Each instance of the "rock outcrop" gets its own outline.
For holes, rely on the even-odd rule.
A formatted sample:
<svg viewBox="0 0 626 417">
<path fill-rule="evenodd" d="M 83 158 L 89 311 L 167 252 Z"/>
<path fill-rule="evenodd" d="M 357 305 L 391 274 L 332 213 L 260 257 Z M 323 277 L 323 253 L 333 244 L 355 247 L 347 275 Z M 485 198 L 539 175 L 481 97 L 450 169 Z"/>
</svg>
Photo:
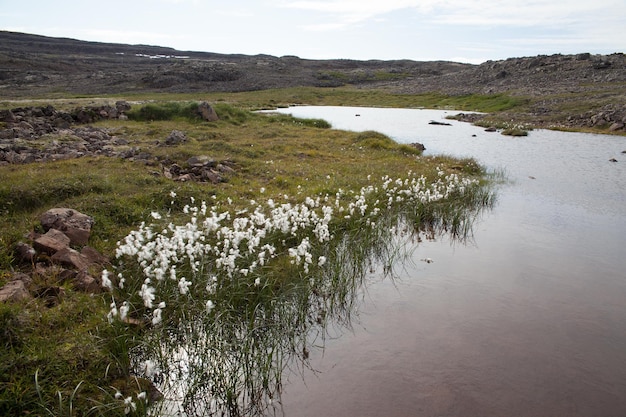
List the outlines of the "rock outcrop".
<svg viewBox="0 0 626 417">
<path fill-rule="evenodd" d="M 29 234 L 30 242 L 19 242 L 15 247 L 16 260 L 22 265 L 24 271 L 13 274 L 12 279 L 0 289 L 0 302 L 18 301 L 35 297 L 45 299 L 46 305 L 52 306 L 59 303 L 64 291 L 61 285 L 69 282 L 74 290 L 92 293 L 97 293 L 104 290 L 101 284 L 100 272 L 109 262 L 108 258 L 87 245 L 94 222 L 91 217 L 70 208 L 52 208 L 40 216 L 41 228 L 46 232 L 42 234 L 33 231 Z"/>
<path fill-rule="evenodd" d="M 0 164 L 18 164 L 50 161 L 100 155 L 109 156 L 116 156 L 115 146 L 127 145 L 127 141 L 114 135 L 110 130 L 106 129 L 79 125 L 83 123 L 90 123 L 104 119 L 118 119 L 126 116 L 124 112 L 131 108 L 129 104 L 121 101 L 116 103 L 116 107 L 108 106 L 83 107 L 69 113 L 55 110 L 53 106 L 16 108 L 9 110 L 0 110 Z"/>
<path fill-rule="evenodd" d="M 205 156 L 192 157 L 186 164 L 180 164 L 158 160 L 149 153 L 135 147 L 129 147 L 129 141 L 116 135 L 109 129 L 75 124 L 92 122 L 105 118 L 121 118 L 132 107 L 126 102 L 118 101 L 114 107 L 108 105 L 77 109 L 71 113 L 59 112 L 53 106 L 20 108 L 0 111 L 0 165 L 29 163 L 53 161 L 91 156 L 117 157 L 151 165 L 162 165 L 162 174 L 168 178 L 179 181 L 193 181 L 217 183 L 226 181 L 227 177 L 235 172 L 232 161 L 215 161 Z M 159 144 L 163 146 L 178 146 L 191 140 L 184 131 L 174 130 Z M 215 111 L 207 102 L 201 102 L 198 106 L 198 116 L 207 121 L 220 120 Z M 79 232 L 69 230 L 69 234 Z"/>
</svg>

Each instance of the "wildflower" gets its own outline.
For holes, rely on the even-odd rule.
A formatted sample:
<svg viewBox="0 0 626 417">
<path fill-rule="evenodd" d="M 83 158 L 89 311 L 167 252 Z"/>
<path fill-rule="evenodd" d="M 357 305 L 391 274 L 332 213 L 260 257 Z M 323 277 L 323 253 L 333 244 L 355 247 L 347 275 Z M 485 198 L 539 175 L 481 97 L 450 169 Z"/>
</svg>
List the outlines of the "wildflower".
<svg viewBox="0 0 626 417">
<path fill-rule="evenodd" d="M 111 280 L 109 278 L 109 273 L 105 268 L 102 272 L 101 276 L 102 282 L 102 287 L 109 289 L 111 292 L 113 289 L 113 288 Z"/>
<path fill-rule="evenodd" d="M 156 220 L 160 220 L 162 218 L 160 214 L 157 212 L 151 212 L 151 216 Z"/>
<path fill-rule="evenodd" d="M 125 320 L 126 320 L 130 307 L 127 301 L 124 301 L 122 306 L 121 306 L 119 310 L 120 320 L 124 321 Z"/>
<path fill-rule="evenodd" d="M 144 302 L 144 306 L 148 308 L 152 308 L 152 302 L 154 301 L 155 297 L 155 288 L 148 285 L 150 283 L 150 279 L 146 279 L 139 292 L 139 294 L 142 298 Z"/>
<path fill-rule="evenodd" d="M 192 283 L 191 282 L 186 280 L 185 277 L 182 277 L 178 283 L 178 285 L 179 291 L 181 295 L 185 295 L 187 294 Z"/>
<path fill-rule="evenodd" d="M 125 414 L 129 414 L 132 411 L 136 411 L 136 404 L 132 401 L 132 397 L 128 397 L 124 399 L 124 403 L 125 407 L 124 412 Z"/>
<path fill-rule="evenodd" d="M 162 319 L 162 309 L 158 308 L 153 311 L 153 312 L 152 324 L 155 326 L 161 323 Z"/>
<path fill-rule="evenodd" d="M 137 399 L 141 400 L 145 400 L 147 399 L 147 395 L 145 391 L 140 392 L 137 396 Z"/>
<path fill-rule="evenodd" d="M 206 307 L 207 313 L 210 313 L 213 309 L 215 306 L 215 304 L 211 301 L 213 300 L 208 300 L 206 303 Z"/>
<path fill-rule="evenodd" d="M 260 188 L 260 192 L 261 194 L 265 193 L 265 188 L 263 187 Z"/>
<path fill-rule="evenodd" d="M 114 398 L 116 399 L 120 399 L 124 396 L 120 393 L 122 392 L 116 391 L 115 395 L 114 393 Z"/>
<path fill-rule="evenodd" d="M 171 191 L 169 195 L 170 195 L 171 198 L 175 198 L 177 196 L 176 192 L 172 191 Z"/>
<path fill-rule="evenodd" d="M 257 277 L 254 282 L 254 284 L 255 286 L 259 286 L 261 283 L 260 277 Z"/>
<path fill-rule="evenodd" d="M 143 363 L 142 370 L 147 378 L 151 378 L 155 375 L 157 371 L 157 366 L 156 364 L 153 360 L 149 359 Z"/>
<path fill-rule="evenodd" d="M 327 259 L 325 256 L 320 256 L 318 259 L 318 266 L 322 266 L 326 263 Z"/>
<path fill-rule="evenodd" d="M 110 306 L 111 308 L 111 309 L 107 315 L 107 320 L 110 322 L 108 323 L 113 323 L 113 320 L 116 316 L 117 318 L 117 306 L 115 303 L 115 301 L 113 301 Z"/>
</svg>

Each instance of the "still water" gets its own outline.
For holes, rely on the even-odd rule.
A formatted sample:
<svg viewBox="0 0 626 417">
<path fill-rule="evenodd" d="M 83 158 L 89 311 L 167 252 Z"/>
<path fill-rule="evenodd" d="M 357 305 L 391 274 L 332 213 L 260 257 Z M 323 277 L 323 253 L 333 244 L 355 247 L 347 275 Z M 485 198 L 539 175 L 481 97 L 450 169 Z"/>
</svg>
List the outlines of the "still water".
<svg viewBox="0 0 626 417">
<path fill-rule="evenodd" d="M 331 107 L 298 107 L 279 110 L 298 117 L 323 118 L 340 130 L 377 130 L 402 143 L 423 142 L 427 154 L 447 154 L 462 157 L 471 156 L 490 169 L 504 169 L 510 182 L 499 189 L 497 206 L 475 224 L 473 239 L 466 246 L 443 239 L 421 243 L 393 282 L 374 273 L 350 331 L 336 330 L 326 341 L 324 349 L 311 350 L 312 371 L 292 374 L 285 383 L 282 404 L 286 416 L 463 416 L 563 416 L 626 417 L 626 153 L 626 138 L 621 137 L 533 130 L 528 137 L 507 137 L 461 122 L 449 121 L 453 126 L 428 125 L 428 120 L 441 120 L 452 111 Z"/>
</svg>

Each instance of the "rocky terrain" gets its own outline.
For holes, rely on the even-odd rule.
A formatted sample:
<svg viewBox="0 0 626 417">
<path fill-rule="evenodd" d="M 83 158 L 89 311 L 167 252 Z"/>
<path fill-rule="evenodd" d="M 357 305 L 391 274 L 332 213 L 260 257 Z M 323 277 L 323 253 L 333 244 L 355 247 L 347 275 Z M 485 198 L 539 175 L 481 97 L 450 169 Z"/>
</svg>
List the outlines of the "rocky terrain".
<svg viewBox="0 0 626 417">
<path fill-rule="evenodd" d="M 127 140 L 118 136 L 110 129 L 94 127 L 88 124 L 105 119 L 127 119 L 126 113 L 132 106 L 124 101 L 118 101 L 114 106 L 108 105 L 80 107 L 68 112 L 56 110 L 53 106 L 16 108 L 0 111 L 0 165 L 21 164 L 61 160 L 100 155 L 131 160 L 159 168 L 155 173 L 176 181 L 189 181 L 219 183 L 225 181 L 228 175 L 234 173 L 234 164 L 230 161 L 219 161 L 203 156 L 189 158 L 182 166 L 167 160 L 160 160 L 147 152 L 131 146 Z M 174 130 L 161 140 L 156 142 L 156 146 L 176 146 L 188 140 L 184 132 Z M 217 120 L 218 116 L 208 103 L 204 102 L 198 105 L 198 117 L 208 121 Z"/>
<path fill-rule="evenodd" d="M 323 60 L 309 60 L 291 56 L 276 57 L 265 55 L 229 55 L 201 52 L 180 51 L 156 46 L 97 43 L 0 31 L 0 94 L 5 100 L 71 94 L 108 94 L 138 92 L 188 92 L 251 91 L 270 88 L 303 86 L 334 87 L 349 85 L 365 89 L 381 89 L 402 94 L 414 94 L 434 92 L 451 95 L 504 93 L 529 98 L 529 105 L 524 110 L 504 117 L 540 126 L 565 127 L 597 127 L 622 131 L 626 122 L 626 55 L 619 53 L 607 55 L 593 55 L 588 53 L 514 58 L 475 65 L 441 61 L 421 62 L 406 60 L 385 61 Z"/>
</svg>

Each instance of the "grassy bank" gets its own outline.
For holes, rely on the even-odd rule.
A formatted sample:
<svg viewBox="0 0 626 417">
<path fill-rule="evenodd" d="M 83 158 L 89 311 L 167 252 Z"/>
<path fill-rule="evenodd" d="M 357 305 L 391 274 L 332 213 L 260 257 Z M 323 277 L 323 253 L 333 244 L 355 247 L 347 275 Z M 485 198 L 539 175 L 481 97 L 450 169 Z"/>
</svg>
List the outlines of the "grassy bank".
<svg viewBox="0 0 626 417">
<path fill-rule="evenodd" d="M 288 106 L 296 104 L 319 105 L 364 106 L 411 108 L 451 109 L 467 111 L 496 112 L 518 108 L 528 103 L 529 98 L 501 94 L 483 95 L 479 94 L 452 96 L 439 93 L 413 94 L 397 94 L 381 90 L 366 90 L 349 87 L 331 88 L 298 87 L 290 88 L 242 92 L 184 93 L 131 93 L 123 96 L 99 97 L 77 97 L 70 99 L 49 100 L 45 99 L 19 100 L 19 105 L 39 104 L 43 102 L 52 104 L 56 107 L 70 109 L 77 106 L 121 99 L 140 102 L 147 101 L 170 102 L 179 102 L 207 100 L 214 103 L 234 103 L 239 107 L 254 110 Z M 16 101 L 0 101 L 0 108 L 10 108 L 16 105 Z"/>
<path fill-rule="evenodd" d="M 358 220 L 339 216 L 333 222 L 334 235 L 349 240 L 333 240 L 326 248 L 310 249 L 318 263 L 321 256 L 330 258 L 331 272 L 309 273 L 290 262 L 290 250 L 302 244 L 304 234 L 293 238 L 275 235 L 270 242 L 281 253 L 253 274 L 236 281 L 220 281 L 221 296 L 214 299 L 216 306 L 232 305 L 239 308 L 216 309 L 221 321 L 209 320 L 194 328 L 180 326 L 181 317 L 206 308 L 207 300 L 197 297 L 195 308 L 187 310 L 184 303 L 167 298 L 167 305 L 179 305 L 176 328 L 185 333 L 212 330 L 211 334 L 224 336 L 213 343 L 223 347 L 214 353 L 239 352 L 240 344 L 219 345 L 241 333 L 241 324 L 264 317 L 281 317 L 253 328 L 256 340 L 266 337 L 284 341 L 293 352 L 293 337 L 276 338 L 271 331 L 297 321 L 304 332 L 313 299 L 323 294 L 350 294 L 350 283 L 325 288 L 329 278 L 358 278 L 369 254 L 385 252 L 376 242 L 392 237 L 386 232 L 401 219 L 419 233 L 421 226 L 444 229 L 463 227 L 475 208 L 490 204 L 482 184 L 484 174 L 474 161 L 439 157 L 421 157 L 415 148 L 398 144 L 375 132 L 354 133 L 331 130 L 319 120 L 302 120 L 283 115 L 263 115 L 247 111 L 298 102 L 315 104 L 316 90 L 298 89 L 285 91 L 195 96 L 127 96 L 128 101 L 151 101 L 153 108 L 136 104 L 128 120 L 99 121 L 95 126 L 109 129 L 128 143 L 118 147 L 150 155 L 140 161 L 105 157 L 83 158 L 38 164 L 0 166 L 0 228 L 0 286 L 18 272 L 32 272 L 33 266 L 18 263 L 12 250 L 28 231 L 38 228 L 38 216 L 51 207 L 70 207 L 93 217 L 95 222 L 89 244 L 115 261 L 116 244 L 143 222 L 155 221 L 153 212 L 175 224 L 189 224 L 189 203 L 205 201 L 235 216 L 271 200 L 296 207 L 311 198 L 339 198 L 335 210 L 360 200 L 359 192 L 375 185 L 381 194 L 383 178 L 401 179 L 411 175 L 429 184 L 459 175 L 477 180 L 476 189 L 451 194 L 449 199 L 432 205 L 428 210 L 414 211 L 420 205 L 407 199 L 405 203 L 377 209 L 389 215 Z M 138 279 L 124 291 L 92 295 L 78 293 L 58 276 L 33 275 L 33 287 L 57 286 L 63 289 L 63 300 L 52 307 L 39 297 L 19 304 L 0 304 L 0 332 L 3 348 L 0 358 L 0 415 L 108 415 L 141 414 L 149 388 L 136 360 L 154 352 L 155 344 L 147 345 L 147 335 L 158 341 L 167 333 L 174 346 L 179 340 L 173 332 L 157 333 L 144 319 L 154 318 L 157 307 L 146 308 L 134 299 L 145 278 L 137 269 L 126 280 Z M 223 183 L 174 181 L 163 174 L 165 168 L 174 164 L 184 167 L 190 157 L 201 155 L 231 164 L 234 170 Z M 400 100 L 408 100 L 404 106 L 427 105 L 415 98 L 344 91 L 323 98 L 325 104 L 364 105 L 372 103 L 397 107 Z M 173 103 L 205 98 L 212 102 L 221 120 L 207 123 L 190 116 L 187 105 Z M 113 299 L 120 308 L 126 300 L 136 307 L 129 313 L 136 321 L 107 321 Z M 265 393 L 280 356 L 273 356 L 257 382 Z M 186 133 L 187 142 L 166 147 L 164 140 L 173 129 Z M 58 109 L 96 100 L 89 98 L 54 103 Z M 506 100 L 475 99 L 484 106 L 507 106 Z M 225 384 L 219 392 L 236 403 L 236 394 Z M 257 356 L 276 346 L 262 345 L 265 349 L 244 345 Z M 385 197 L 371 192 L 369 206 Z M 340 248 L 364 247 L 361 255 Z M 170 297 L 180 297 L 181 287 L 174 287 Z M 235 368 L 229 378 L 238 377 L 243 368 Z"/>
</svg>

